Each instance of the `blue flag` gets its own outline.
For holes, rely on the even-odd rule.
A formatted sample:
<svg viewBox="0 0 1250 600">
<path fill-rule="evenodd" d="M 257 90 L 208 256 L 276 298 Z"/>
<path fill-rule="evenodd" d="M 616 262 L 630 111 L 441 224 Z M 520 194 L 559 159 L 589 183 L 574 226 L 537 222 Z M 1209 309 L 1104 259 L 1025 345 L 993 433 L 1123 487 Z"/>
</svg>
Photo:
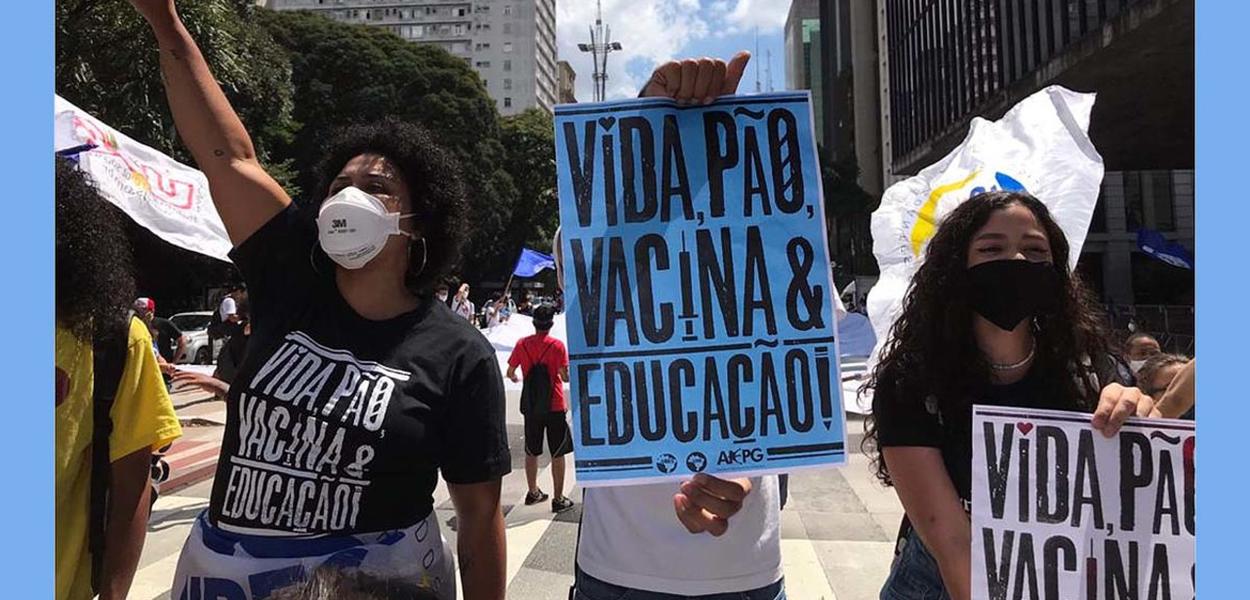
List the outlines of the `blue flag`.
<svg viewBox="0 0 1250 600">
<path fill-rule="evenodd" d="M 1194 259 L 1182 245 L 1168 240 L 1159 232 L 1141 227 L 1138 231 L 1137 244 L 1144 253 L 1175 267 L 1194 270 Z"/>
<path fill-rule="evenodd" d="M 521 277 L 531 277 L 548 268 L 555 269 L 555 262 L 552 256 L 535 251 L 527 248 L 523 248 L 522 253 L 518 261 L 514 270 L 514 276 Z"/>
</svg>

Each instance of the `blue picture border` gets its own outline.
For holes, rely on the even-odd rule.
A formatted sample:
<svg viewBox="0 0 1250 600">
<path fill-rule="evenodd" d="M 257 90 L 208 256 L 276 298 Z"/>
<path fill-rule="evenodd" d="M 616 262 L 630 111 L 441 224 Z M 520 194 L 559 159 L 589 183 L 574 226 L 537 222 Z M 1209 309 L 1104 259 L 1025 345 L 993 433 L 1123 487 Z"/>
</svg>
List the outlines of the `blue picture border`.
<svg viewBox="0 0 1250 600">
<path fill-rule="evenodd" d="M 1247 51 L 1245 24 L 1250 21 L 1250 2 L 1204 2 L 1196 4 L 1195 216 L 1196 220 L 1196 353 L 1204 360 L 1197 377 L 1197 393 L 1204 398 L 1197 421 L 1199 440 L 1195 456 L 1197 505 L 1196 570 L 1199 598 L 1231 598 L 1244 593 L 1245 541 L 1248 532 L 1244 488 L 1246 423 L 1250 423 L 1250 404 L 1237 390 L 1245 386 L 1247 349 L 1239 343 L 1248 329 L 1243 323 L 1247 298 L 1246 257 L 1243 244 L 1246 238 L 1246 100 L 1247 86 L 1242 52 Z"/>
<path fill-rule="evenodd" d="M 0 81 L 7 82 L 0 103 L 3 125 L 0 159 L 4 169 L 5 232 L 0 236 L 0 250 L 6 261 L 6 293 L 0 297 L 7 318 L 5 342 L 1 347 L 7 411 L 0 443 L 9 494 L 0 497 L 0 530 L 5 532 L 7 551 L 3 552 L 4 596 L 19 598 L 51 598 L 54 592 L 54 403 L 51 368 L 54 363 L 54 231 L 52 126 L 54 23 L 54 1 L 23 1 L 6 3 L 0 31 Z"/>
<path fill-rule="evenodd" d="M 0 41 L 0 76 L 8 85 L 0 100 L 5 122 L 0 157 L 6 172 L 6 219 L 11 225 L 0 239 L 0 250 L 7 259 L 9 292 L 0 297 L 7 316 L 3 366 L 10 410 L 0 444 L 12 493 L 0 500 L 0 522 L 11 550 L 4 553 L 5 592 L 12 597 L 49 598 L 54 588 L 54 515 L 52 386 L 46 372 L 53 359 L 53 185 L 51 151 L 53 74 L 54 2 L 24 1 L 6 3 Z M 1197 424 L 1203 439 L 1198 455 L 1199 597 L 1219 598 L 1242 588 L 1243 544 L 1247 528 L 1242 483 L 1246 455 L 1244 426 L 1250 422 L 1250 401 L 1239 393 L 1248 351 L 1241 347 L 1248 294 L 1244 251 L 1239 243 L 1247 234 L 1244 223 L 1246 134 L 1246 78 L 1242 52 L 1248 49 L 1245 24 L 1250 22 L 1250 2 L 1196 2 L 1196 193 L 1205 200 L 1195 202 L 1197 241 L 1197 345 L 1204 360 L 1197 386 L 1205 401 Z"/>
</svg>

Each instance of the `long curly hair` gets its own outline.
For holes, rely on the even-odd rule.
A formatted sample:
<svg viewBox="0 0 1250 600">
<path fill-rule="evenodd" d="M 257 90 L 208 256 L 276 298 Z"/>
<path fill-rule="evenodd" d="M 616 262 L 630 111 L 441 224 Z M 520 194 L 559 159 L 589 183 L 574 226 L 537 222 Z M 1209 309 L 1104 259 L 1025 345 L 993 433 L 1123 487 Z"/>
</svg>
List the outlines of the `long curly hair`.
<svg viewBox="0 0 1250 600">
<path fill-rule="evenodd" d="M 412 211 L 421 227 L 425 256 L 421 256 L 421 244 L 410 244 L 410 265 L 406 285 L 415 294 L 426 295 L 458 261 L 465 237 L 468 205 L 459 167 L 449 153 L 437 144 L 425 128 L 417 124 L 389 117 L 373 123 L 353 125 L 341 130 L 328 145 L 324 157 L 316 168 L 320 178 L 312 208 L 317 208 L 327 197 L 333 181 L 350 160 L 363 154 L 375 154 L 385 157 L 396 165 L 408 185 Z M 328 260 L 318 247 L 320 258 Z"/>
<path fill-rule="evenodd" d="M 135 297 L 135 289 L 131 250 L 120 212 L 103 198 L 84 173 L 68 160 L 57 158 L 55 163 L 55 316 L 57 323 L 84 341 L 92 340 L 95 329 L 109 327 L 124 318 Z"/>
<path fill-rule="evenodd" d="M 1033 329 L 1037 345 L 1033 368 L 1059 394 L 1073 400 L 1072 410 L 1093 409 L 1100 392 L 1093 359 L 1110 355 L 1103 316 L 1077 274 L 1068 271 L 1070 249 L 1065 236 L 1045 205 L 1029 194 L 1013 192 L 987 192 L 970 198 L 945 217 L 928 245 L 923 262 L 915 274 L 877 365 L 864 386 L 865 390 L 891 389 L 890 393 L 874 394 L 872 414 L 866 419 L 863 449 L 872 459 L 876 475 L 885 485 L 892 484 L 877 441 L 876 416 L 909 404 L 923 405 L 929 396 L 935 397 L 941 414 L 962 415 L 970 409 L 970 395 L 991 381 L 991 370 L 974 337 L 967 260 L 972 238 L 996 212 L 1018 204 L 1033 212 L 1049 240 L 1052 259 L 1063 289 L 1057 311 L 1034 319 Z"/>
</svg>

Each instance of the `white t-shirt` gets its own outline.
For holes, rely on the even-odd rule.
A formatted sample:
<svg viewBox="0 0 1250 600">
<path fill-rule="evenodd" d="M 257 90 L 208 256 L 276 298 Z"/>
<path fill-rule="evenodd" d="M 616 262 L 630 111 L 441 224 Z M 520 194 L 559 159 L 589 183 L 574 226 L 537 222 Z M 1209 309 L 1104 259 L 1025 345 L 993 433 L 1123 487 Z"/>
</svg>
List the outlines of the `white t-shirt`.
<svg viewBox="0 0 1250 600">
<path fill-rule="evenodd" d="M 219 310 L 219 319 L 224 322 L 229 316 L 237 314 L 237 308 L 235 300 L 231 296 L 226 296 L 222 301 Z"/>
<path fill-rule="evenodd" d="M 472 321 L 475 313 L 475 308 L 472 302 L 466 299 L 462 300 L 459 298 L 453 299 L 452 308 L 453 312 L 468 320 Z"/>
<path fill-rule="evenodd" d="M 580 568 L 594 578 L 623 587 L 662 593 L 689 596 L 741 592 L 769 586 L 782 578 L 779 525 L 779 487 L 777 476 L 752 477 L 753 490 L 744 501 L 742 509 L 730 519 L 727 532 L 722 537 L 689 533 L 677 518 L 672 501 L 680 485 L 675 482 L 649 485 L 595 488 L 586 488 L 577 562 Z"/>
</svg>

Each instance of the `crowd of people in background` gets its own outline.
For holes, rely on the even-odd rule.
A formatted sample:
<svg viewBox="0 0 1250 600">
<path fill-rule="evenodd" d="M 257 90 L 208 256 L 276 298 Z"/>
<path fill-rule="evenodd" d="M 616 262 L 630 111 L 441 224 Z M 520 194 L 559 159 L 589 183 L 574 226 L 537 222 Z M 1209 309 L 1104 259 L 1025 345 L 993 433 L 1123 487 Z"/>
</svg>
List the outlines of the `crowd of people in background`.
<svg viewBox="0 0 1250 600">
<path fill-rule="evenodd" d="M 488 330 L 508 322 L 511 316 L 515 314 L 531 316 L 537 307 L 545 305 L 549 306 L 558 314 L 563 313 L 563 292 L 558 289 L 550 296 L 535 295 L 532 291 L 513 291 L 509 289 L 493 293 L 479 306 L 470 299 L 470 287 L 466 282 L 460 285 L 458 293 L 453 297 L 447 296 L 451 286 L 446 283 L 441 283 L 436 286 L 435 297 L 438 301 L 448 305 L 453 312 L 471 323 L 479 329 Z"/>
</svg>

